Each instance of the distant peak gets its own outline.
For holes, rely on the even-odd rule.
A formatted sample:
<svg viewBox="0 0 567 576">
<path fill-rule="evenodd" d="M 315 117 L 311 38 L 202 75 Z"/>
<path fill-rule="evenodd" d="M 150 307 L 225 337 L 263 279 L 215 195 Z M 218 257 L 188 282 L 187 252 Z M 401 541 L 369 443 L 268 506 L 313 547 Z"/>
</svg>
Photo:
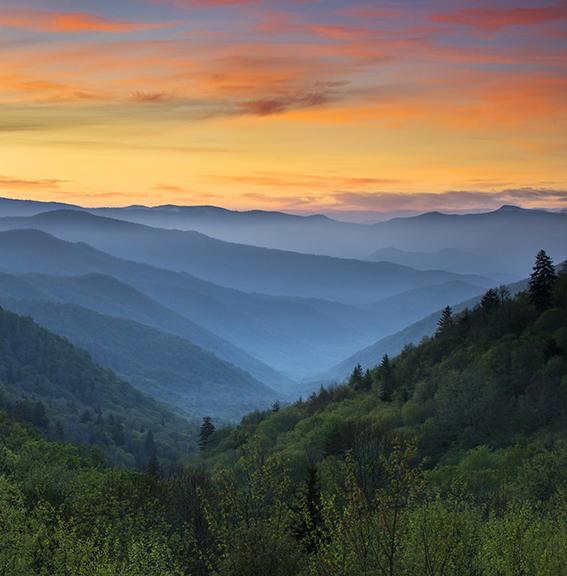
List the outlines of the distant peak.
<svg viewBox="0 0 567 576">
<path fill-rule="evenodd" d="M 523 208 L 515 205 L 503 205 L 495 212 L 522 212 L 527 210 Z"/>
</svg>

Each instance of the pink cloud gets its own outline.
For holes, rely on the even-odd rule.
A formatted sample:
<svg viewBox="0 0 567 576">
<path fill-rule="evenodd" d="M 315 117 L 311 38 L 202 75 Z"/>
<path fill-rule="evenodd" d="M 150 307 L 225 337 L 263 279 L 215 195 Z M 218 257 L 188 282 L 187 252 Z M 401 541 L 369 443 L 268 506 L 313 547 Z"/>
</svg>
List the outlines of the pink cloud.
<svg viewBox="0 0 567 576">
<path fill-rule="evenodd" d="M 82 12 L 58 12 L 15 10 L 4 10 L 0 15 L 0 26 L 5 27 L 26 29 L 41 32 L 71 33 L 82 32 L 131 32 L 164 28 L 165 24 L 155 23 L 131 22 L 109 19 Z"/>
<path fill-rule="evenodd" d="M 567 7 L 564 3 L 560 5 L 539 6 L 527 8 L 523 7 L 499 9 L 499 8 L 486 7 L 463 9 L 452 12 L 432 15 L 431 20 L 435 22 L 464 25 L 485 30 L 496 30 L 511 26 L 531 26 L 554 21 L 567 19 Z"/>
</svg>

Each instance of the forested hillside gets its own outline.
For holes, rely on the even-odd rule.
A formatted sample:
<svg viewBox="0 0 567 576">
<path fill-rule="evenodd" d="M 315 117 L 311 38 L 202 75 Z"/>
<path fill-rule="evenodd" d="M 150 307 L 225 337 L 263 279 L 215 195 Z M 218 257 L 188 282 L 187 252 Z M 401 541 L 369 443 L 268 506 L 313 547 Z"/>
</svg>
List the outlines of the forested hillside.
<svg viewBox="0 0 567 576">
<path fill-rule="evenodd" d="M 0 309 L 0 406 L 22 421 L 28 422 L 49 438 L 98 447 L 112 463 L 145 469 L 152 457 L 157 455 L 165 462 L 183 461 L 189 457 L 194 445 L 192 426 L 167 408 L 133 388 L 130 384 L 117 378 L 113 373 L 94 364 L 87 353 L 75 347 L 68 341 L 41 328 L 30 319 Z"/>
<path fill-rule="evenodd" d="M 73 448 L 45 443 L 7 417 L 0 417 L 0 525 L 5 536 L 0 547 L 0 566 L 10 574 L 170 576 L 371 576 L 502 576 L 565 575 L 567 558 L 567 269 L 557 276 L 545 254 L 540 254 L 528 291 L 512 298 L 506 290 L 489 290 L 477 307 L 455 315 L 448 306 L 440 319 L 436 335 L 365 372 L 356 367 L 347 383 L 290 405 L 248 415 L 238 427 L 216 430 L 205 423 L 201 431 L 201 455 L 191 467 L 152 466 L 150 476 L 109 470 L 92 457 L 79 457 Z"/>
<path fill-rule="evenodd" d="M 159 400 L 190 420 L 200 419 L 205 413 L 227 421 L 236 421 L 244 414 L 256 408 L 269 406 L 275 399 L 284 397 L 255 379 L 249 374 L 184 339 L 134 321 L 100 314 L 76 305 L 28 300 L 0 299 L 7 308 L 19 314 L 31 316 L 37 322 L 57 334 L 64 336 L 77 346 L 89 352 L 97 363 L 112 370 L 135 387 L 149 396 Z"/>
</svg>

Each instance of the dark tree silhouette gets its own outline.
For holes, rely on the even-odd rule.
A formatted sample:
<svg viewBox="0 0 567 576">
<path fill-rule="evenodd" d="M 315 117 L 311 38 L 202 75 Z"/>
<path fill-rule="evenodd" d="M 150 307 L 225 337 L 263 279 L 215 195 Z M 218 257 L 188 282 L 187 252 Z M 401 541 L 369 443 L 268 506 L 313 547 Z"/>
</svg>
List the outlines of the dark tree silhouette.
<svg viewBox="0 0 567 576">
<path fill-rule="evenodd" d="M 357 364 L 353 370 L 350 376 L 349 381 L 349 385 L 356 390 L 361 389 L 363 380 L 363 370 L 361 365 Z"/>
<path fill-rule="evenodd" d="M 200 428 L 199 439 L 199 446 L 202 452 L 207 449 L 209 440 L 211 435 L 215 432 L 215 427 L 210 416 L 204 417 Z"/>
<path fill-rule="evenodd" d="M 488 313 L 492 312 L 494 310 L 500 306 L 501 300 L 497 289 L 491 288 L 484 294 L 481 300 L 480 305 L 483 310 Z"/>
<path fill-rule="evenodd" d="M 551 306 L 553 286 L 557 277 L 553 263 L 551 259 L 544 250 L 540 250 L 537 255 L 529 283 L 529 293 L 530 299 L 539 311 L 545 310 Z"/>
<path fill-rule="evenodd" d="M 310 463 L 307 469 L 307 478 L 303 489 L 300 495 L 300 505 L 292 509 L 296 518 L 291 531 L 295 538 L 301 542 L 309 554 L 315 553 L 319 547 L 323 528 L 323 521 L 321 492 L 316 464 Z"/>
<path fill-rule="evenodd" d="M 453 312 L 451 306 L 446 306 L 443 310 L 440 318 L 437 325 L 437 329 L 436 334 L 439 335 L 445 332 L 453 323 Z"/>
<path fill-rule="evenodd" d="M 383 357 L 378 369 L 381 381 L 380 399 L 385 402 L 391 402 L 394 389 L 394 383 L 392 367 L 389 357 L 386 353 Z"/>
<path fill-rule="evenodd" d="M 146 454 L 146 455 L 150 457 L 156 453 L 156 447 L 152 430 L 149 430 L 146 436 L 144 443 L 144 450 Z"/>
</svg>

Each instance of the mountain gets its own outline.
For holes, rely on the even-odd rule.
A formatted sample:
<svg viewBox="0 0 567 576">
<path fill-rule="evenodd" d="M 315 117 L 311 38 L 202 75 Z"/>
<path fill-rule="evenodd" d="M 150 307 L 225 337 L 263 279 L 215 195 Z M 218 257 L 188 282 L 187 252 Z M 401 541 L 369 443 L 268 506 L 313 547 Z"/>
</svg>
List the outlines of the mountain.
<svg viewBox="0 0 567 576">
<path fill-rule="evenodd" d="M 248 372 L 262 382 L 269 382 L 280 390 L 290 386 L 290 380 L 231 343 L 153 300 L 127 284 L 109 275 L 94 273 L 75 276 L 55 276 L 36 274 L 21 276 L 0 273 L 0 296 L 8 298 L 48 301 L 60 303 L 72 303 L 92 310 L 104 315 L 129 319 L 158 329 L 162 332 L 174 334 L 214 354 L 220 358 Z"/>
<path fill-rule="evenodd" d="M 449 248 L 433 252 L 413 252 L 391 247 L 387 247 L 374 251 L 367 259 L 376 262 L 386 261 L 421 270 L 444 270 L 461 274 L 485 274 L 489 271 L 496 275 L 499 267 L 497 263 L 473 253 Z"/>
<path fill-rule="evenodd" d="M 256 442 L 268 448 L 266 456 L 285 453 L 291 468 L 319 465 L 321 471 L 333 470 L 349 451 L 364 479 L 380 483 L 380 468 L 375 469 L 374 481 L 370 477 L 376 456 L 393 438 L 414 439 L 419 458 L 427 458 L 428 481 L 440 480 L 449 488 L 453 476 L 465 470 L 457 468 L 469 450 L 499 450 L 519 443 L 523 445 L 540 437 L 544 445 L 556 438 L 567 439 L 567 396 L 564 389 L 567 377 L 567 274 L 562 274 L 555 282 L 552 304 L 544 310 L 537 310 L 526 293 L 498 298 L 486 306 L 480 305 L 454 316 L 436 334 L 405 350 L 386 364 L 375 358 L 368 374 L 353 372 L 347 384 L 320 390 L 305 401 L 301 400 L 275 414 L 268 411 L 245 418 L 237 429 L 238 438 L 250 439 L 236 446 L 230 442 L 228 434 L 219 434 L 211 444 L 208 455 L 212 463 L 218 460 L 228 467 Z"/>
<path fill-rule="evenodd" d="M 342 361 L 325 374 L 318 377 L 322 380 L 327 380 L 341 381 L 349 375 L 353 367 L 359 364 L 365 369 L 377 364 L 384 355 L 394 356 L 400 353 L 406 346 L 417 345 L 424 338 L 432 336 L 435 332 L 442 310 L 441 305 L 436 312 L 429 314 L 417 322 L 411 324 L 395 333 L 382 338 L 373 344 L 361 350 Z M 461 312 L 478 304 L 481 299 L 480 295 L 451 306 L 455 312 Z M 512 295 L 526 289 L 527 285 L 527 280 L 506 286 Z"/>
<path fill-rule="evenodd" d="M 385 334 L 392 334 L 414 322 L 417 318 L 421 318 L 450 304 L 461 302 L 482 294 L 485 290 L 480 286 L 458 281 L 451 281 L 443 284 L 414 289 L 392 297 L 381 300 L 372 304 L 368 308 L 377 314 L 380 319 L 380 325 Z"/>
<path fill-rule="evenodd" d="M 523 277 L 530 268 L 532 260 L 536 253 L 543 248 L 554 258 L 562 258 L 567 250 L 567 216 L 561 213 L 524 209 L 513 206 L 504 206 L 494 212 L 460 215 L 432 212 L 409 218 L 399 218 L 374 225 L 372 234 L 376 248 L 394 247 L 403 251 L 436 252 L 449 249 L 476 254 L 487 262 L 484 274 L 498 272 Z"/>
<path fill-rule="evenodd" d="M 392 219 L 372 225 L 341 222 L 325 216 L 300 216 L 276 212 L 255 211 L 243 212 L 232 211 L 212 206 L 179 206 L 167 205 L 155 207 L 134 206 L 123 208 L 88 209 L 91 213 L 146 225 L 183 230 L 194 230 L 224 241 L 290 251 L 346 258 L 366 259 L 372 251 L 394 248 L 406 252 L 442 253 L 432 269 L 450 270 L 453 261 L 452 251 L 474 254 L 480 261 L 471 260 L 473 266 L 466 272 L 484 275 L 501 274 L 495 279 L 511 281 L 510 275 L 520 277 L 524 275 L 533 255 L 542 247 L 555 258 L 563 256 L 567 247 L 567 211 L 552 212 L 508 206 L 489 212 L 462 215 L 434 212 Z M 5 200 L 0 202 L 0 214 L 7 216 L 29 216 L 61 207 L 79 210 L 87 210 L 76 206 Z M 443 254 L 446 250 L 450 250 L 445 264 Z"/>
<path fill-rule="evenodd" d="M 0 410 L 0 498 L 2 533 L 0 564 L 10 576 L 81 574 L 122 574 L 132 576 L 197 574 L 359 576 L 365 574 L 528 575 L 537 574 L 562 575 L 567 561 L 566 487 L 567 445 L 567 276 L 556 279 L 550 308 L 537 310 L 525 294 L 514 299 L 502 298 L 451 319 L 438 334 L 365 374 L 354 373 L 348 383 L 320 391 L 291 405 L 248 414 L 238 426 L 211 430 L 203 437 L 202 450 L 191 467 L 165 466 L 151 458 L 146 474 L 106 467 L 95 453 L 67 444 L 49 442 Z"/>
<path fill-rule="evenodd" d="M 32 319 L 19 316 L 5 310 L 0 310 L 0 402 L 3 408 L 23 419 L 28 420 L 50 437 L 62 437 L 77 443 L 96 446 L 113 462 L 132 467 L 145 465 L 151 454 L 147 453 L 149 431 L 152 431 L 152 452 L 156 449 L 164 463 L 186 459 L 194 447 L 194 430 L 186 421 L 174 414 L 171 410 L 133 388 L 130 384 L 118 378 L 111 372 L 93 363 L 88 353 L 75 347 L 67 340 L 50 332 L 34 323 Z"/>
<path fill-rule="evenodd" d="M 254 409 L 268 406 L 280 396 L 245 372 L 181 338 L 129 320 L 99 314 L 75 305 L 1 298 L 2 305 L 19 314 L 30 316 L 38 323 L 51 331 L 67 338 L 74 344 L 89 352 L 94 360 L 101 365 L 110 369 L 147 395 L 167 404 L 187 418 L 195 420 L 207 415 L 226 420 L 233 420 Z"/>
<path fill-rule="evenodd" d="M 377 322 L 364 323 L 372 312 L 361 309 L 316 300 L 249 294 L 215 285 L 188 275 L 115 258 L 82 243 L 71 244 L 39 231 L 16 230 L 0 233 L 0 269 L 16 272 L 37 272 L 64 275 L 73 274 L 77 275 L 95 272 L 113 276 L 164 306 L 202 326 L 244 349 L 263 362 L 277 369 L 297 376 L 327 368 L 333 364 L 337 357 L 345 356 L 370 343 L 381 333 Z M 274 387 L 272 382 L 263 380 L 265 384 Z"/>
<path fill-rule="evenodd" d="M 6 198 L 0 197 L 0 214 L 5 217 L 7 216 L 26 217 L 53 210 L 66 209 L 81 209 L 81 207 L 70 204 L 58 202 L 45 202 L 30 200 L 25 200 Z"/>
<path fill-rule="evenodd" d="M 442 271 L 419 271 L 399 265 L 383 262 L 378 263 L 305 254 L 223 242 L 192 231 L 165 230 L 92 215 L 81 211 L 64 210 L 44 213 L 30 218 L 0 218 L 0 229 L 35 229 L 47 232 L 67 241 L 84 242 L 98 249 L 118 257 L 190 274 L 219 285 L 249 292 L 329 300 L 352 304 L 365 303 L 418 287 L 458 280 L 489 286 L 492 281 L 473 275 L 457 275 Z"/>
</svg>

